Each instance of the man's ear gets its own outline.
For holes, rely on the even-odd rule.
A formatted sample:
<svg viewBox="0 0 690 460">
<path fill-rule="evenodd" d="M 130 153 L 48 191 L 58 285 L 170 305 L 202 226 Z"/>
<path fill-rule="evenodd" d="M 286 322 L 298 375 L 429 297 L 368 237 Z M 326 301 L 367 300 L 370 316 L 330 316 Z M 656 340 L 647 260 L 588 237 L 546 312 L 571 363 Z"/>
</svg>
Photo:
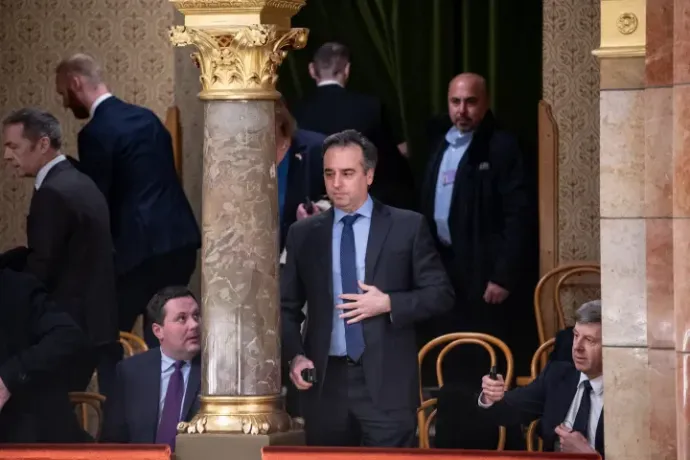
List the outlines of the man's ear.
<svg viewBox="0 0 690 460">
<path fill-rule="evenodd" d="M 308 67 L 310 76 L 313 80 L 318 81 L 319 78 L 318 73 L 315 67 L 313 62 L 311 62 Z"/>
</svg>

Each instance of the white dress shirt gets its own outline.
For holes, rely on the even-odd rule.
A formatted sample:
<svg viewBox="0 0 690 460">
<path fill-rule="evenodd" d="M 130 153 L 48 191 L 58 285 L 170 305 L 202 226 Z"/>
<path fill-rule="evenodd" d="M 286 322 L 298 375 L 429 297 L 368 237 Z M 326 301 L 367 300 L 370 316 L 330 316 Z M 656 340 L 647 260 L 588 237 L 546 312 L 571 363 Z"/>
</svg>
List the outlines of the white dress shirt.
<svg viewBox="0 0 690 460">
<path fill-rule="evenodd" d="M 591 380 L 584 374 L 580 372 L 580 378 L 578 384 L 577 389 L 563 423 L 567 427 L 572 428 L 578 411 L 584 390 L 583 382 L 589 379 L 592 389 L 590 396 L 591 406 L 588 427 L 588 441 L 591 447 L 595 449 L 596 433 L 599 421 L 603 408 L 603 375 Z M 482 400 L 483 392 L 479 397 L 478 403 L 480 407 L 485 408 L 492 407 L 491 403 L 484 403 Z M 555 450 L 559 451 L 558 440 L 556 440 Z"/>
<path fill-rule="evenodd" d="M 326 79 L 321 81 L 317 84 L 318 87 L 332 85 L 337 85 L 343 87 L 343 86 L 338 80 L 330 79 Z"/>
<path fill-rule="evenodd" d="M 572 429 L 579 408 L 584 390 L 583 382 L 589 380 L 592 390 L 590 393 L 591 408 L 588 426 L 588 440 L 591 447 L 595 448 L 596 433 L 599 421 L 603 408 L 603 375 L 593 379 L 589 379 L 585 374 L 581 373 L 580 378 L 576 392 L 566 416 L 563 424 Z"/>
<path fill-rule="evenodd" d="M 175 360 L 169 357 L 161 350 L 161 379 L 160 390 L 159 407 L 158 420 L 159 424 L 163 412 L 169 381 L 174 369 Z M 181 370 L 183 378 L 183 386 L 184 390 L 183 395 L 183 399 L 180 411 L 180 421 L 184 415 L 182 413 L 184 406 L 184 397 L 186 397 L 191 365 L 191 361 L 185 361 L 180 370 Z"/>
<path fill-rule="evenodd" d="M 49 171 L 56 165 L 66 159 L 65 155 L 60 154 L 53 159 L 42 167 L 38 172 L 35 179 L 35 189 L 38 190 L 42 184 Z"/>
<path fill-rule="evenodd" d="M 93 103 L 90 108 L 90 116 L 93 117 L 98 106 L 105 100 L 113 96 L 112 94 L 108 92 L 109 93 L 105 93 L 97 98 Z"/>
</svg>

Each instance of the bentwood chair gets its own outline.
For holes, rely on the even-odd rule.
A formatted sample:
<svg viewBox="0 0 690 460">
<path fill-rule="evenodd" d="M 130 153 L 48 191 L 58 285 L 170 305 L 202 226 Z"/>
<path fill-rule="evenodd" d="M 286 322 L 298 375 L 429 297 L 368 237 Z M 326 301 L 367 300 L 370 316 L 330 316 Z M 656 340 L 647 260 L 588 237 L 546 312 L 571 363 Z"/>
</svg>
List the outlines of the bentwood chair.
<svg viewBox="0 0 690 460">
<path fill-rule="evenodd" d="M 419 448 L 430 448 L 429 433 L 433 421 L 437 413 L 437 398 L 423 399 L 421 375 L 421 369 L 424 358 L 434 347 L 443 346 L 436 361 L 436 371 L 439 388 L 443 386 L 444 382 L 442 371 L 443 359 L 455 347 L 461 345 L 477 345 L 483 347 L 489 355 L 491 367 L 496 366 L 497 362 L 495 347 L 499 348 L 504 355 L 507 366 L 505 378 L 505 388 L 508 389 L 513 377 L 514 363 L 512 353 L 507 345 L 499 339 L 488 334 L 459 332 L 444 335 L 430 341 L 421 349 L 418 355 L 420 400 L 421 404 L 417 411 Z M 502 425 L 499 429 L 499 438 L 497 450 L 504 450 L 506 437 L 506 429 Z"/>
<path fill-rule="evenodd" d="M 95 440 L 98 441 L 100 437 L 103 417 L 102 410 L 102 406 L 106 399 L 104 396 L 98 393 L 88 392 L 69 392 L 69 400 L 78 412 L 78 416 L 83 430 L 93 435 Z M 96 428 L 94 432 L 91 431 L 91 426 L 88 408 L 92 408 L 96 416 Z"/>
</svg>

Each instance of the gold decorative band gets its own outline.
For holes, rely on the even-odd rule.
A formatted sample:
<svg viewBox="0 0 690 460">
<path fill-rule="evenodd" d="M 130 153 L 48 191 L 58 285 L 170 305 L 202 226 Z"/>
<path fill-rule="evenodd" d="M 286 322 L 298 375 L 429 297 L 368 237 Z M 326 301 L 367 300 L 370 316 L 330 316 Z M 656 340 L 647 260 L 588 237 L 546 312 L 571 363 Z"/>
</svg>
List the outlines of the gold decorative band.
<svg viewBox="0 0 690 460">
<path fill-rule="evenodd" d="M 172 27 L 170 33 L 171 42 L 176 46 L 194 45 L 199 50 L 191 55 L 200 70 L 202 90 L 198 97 L 205 100 L 237 100 L 276 99 L 280 97 L 276 89 L 278 67 L 287 55 L 287 49 L 302 49 L 306 44 L 309 30 L 301 28 L 284 29 L 272 24 L 257 24 L 230 30 L 217 31 L 179 26 Z"/>
<path fill-rule="evenodd" d="M 178 433 L 196 434 L 209 433 L 241 433 L 251 435 L 266 434 L 289 431 L 292 426 L 292 420 L 285 410 L 282 396 L 277 395 L 269 396 L 242 396 L 232 397 L 210 396 L 200 396 L 200 412 L 189 422 L 179 422 L 178 427 Z"/>
</svg>

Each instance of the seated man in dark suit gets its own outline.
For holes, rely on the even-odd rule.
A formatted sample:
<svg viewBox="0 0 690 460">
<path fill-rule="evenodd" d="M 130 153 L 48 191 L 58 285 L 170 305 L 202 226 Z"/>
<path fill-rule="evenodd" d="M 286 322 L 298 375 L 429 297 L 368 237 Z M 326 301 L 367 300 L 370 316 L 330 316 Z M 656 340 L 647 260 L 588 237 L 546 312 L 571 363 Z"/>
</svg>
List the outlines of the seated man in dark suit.
<svg viewBox="0 0 690 460">
<path fill-rule="evenodd" d="M 68 397 L 67 383 L 62 377 L 68 364 L 85 349 L 87 339 L 68 314 L 61 311 L 48 300 L 46 292 L 36 278 L 31 275 L 0 268 L 0 362 L 0 443 L 73 443 L 88 440 L 86 433 L 80 428 Z"/>
<path fill-rule="evenodd" d="M 146 305 L 155 293 L 166 286 L 187 285 L 196 266 L 197 252 L 201 245 L 200 231 L 175 169 L 171 135 L 157 115 L 149 109 L 128 103 L 112 95 L 104 82 L 101 67 L 91 56 L 78 54 L 60 62 L 56 70 L 56 90 L 62 98 L 64 107 L 69 108 L 78 119 L 89 119 L 78 134 L 79 169 L 94 181 L 105 197 L 109 207 L 111 231 L 115 252 L 119 322 L 119 331 L 130 331 L 141 313 L 145 313 Z M 157 346 L 157 341 L 145 316 L 145 339 L 150 348 Z"/>
<path fill-rule="evenodd" d="M 577 310 L 573 338 L 572 353 L 574 364 L 564 361 L 552 360 L 537 378 L 527 386 L 505 392 L 503 377 L 499 375 L 494 380 L 489 376 L 483 376 L 482 391 L 478 403 L 480 407 L 484 408 L 496 423 L 502 425 L 527 424 L 536 419 L 541 419 L 540 435 L 544 443 L 544 450 L 581 453 L 597 451 L 604 456 L 603 390 L 601 324 L 601 301 L 597 300 L 586 303 Z"/>
<path fill-rule="evenodd" d="M 200 309 L 192 293 L 185 287 L 170 287 L 160 290 L 149 302 L 147 310 L 153 322 L 153 332 L 160 342 L 159 347 L 123 360 L 118 364 L 113 396 L 106 402 L 101 440 L 105 442 L 119 443 L 168 444 L 174 450 L 177 424 L 181 421 L 188 421 L 198 412 L 198 395 L 200 388 Z"/>
</svg>

